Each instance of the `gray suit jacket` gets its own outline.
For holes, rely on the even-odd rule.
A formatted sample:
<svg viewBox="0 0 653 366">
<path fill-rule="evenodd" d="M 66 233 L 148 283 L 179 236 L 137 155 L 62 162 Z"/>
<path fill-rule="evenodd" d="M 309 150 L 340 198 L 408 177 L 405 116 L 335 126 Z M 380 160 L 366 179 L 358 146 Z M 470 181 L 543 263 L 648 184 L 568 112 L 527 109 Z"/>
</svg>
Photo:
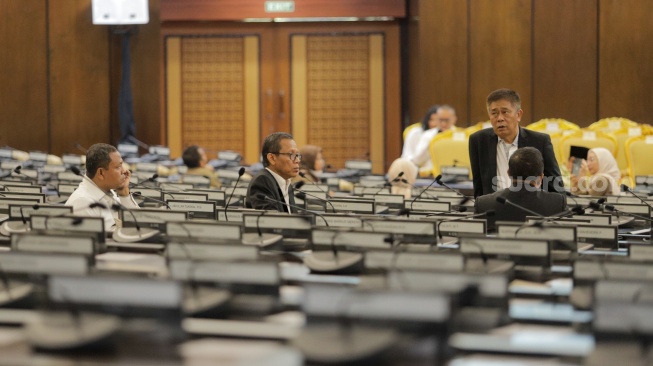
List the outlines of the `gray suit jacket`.
<svg viewBox="0 0 653 366">
<path fill-rule="evenodd" d="M 469 153 L 472 173 L 473 177 L 474 195 L 476 197 L 494 192 L 493 179 L 496 175 L 497 168 L 496 155 L 498 139 L 492 128 L 487 128 L 471 135 L 469 139 Z M 564 194 L 564 188 L 560 172 L 553 149 L 550 137 L 545 134 L 525 129 L 520 127 L 519 132 L 518 147 L 533 147 L 539 150 L 542 154 L 544 162 L 544 178 L 547 185 L 542 188 L 550 192 L 556 192 Z"/>
</svg>

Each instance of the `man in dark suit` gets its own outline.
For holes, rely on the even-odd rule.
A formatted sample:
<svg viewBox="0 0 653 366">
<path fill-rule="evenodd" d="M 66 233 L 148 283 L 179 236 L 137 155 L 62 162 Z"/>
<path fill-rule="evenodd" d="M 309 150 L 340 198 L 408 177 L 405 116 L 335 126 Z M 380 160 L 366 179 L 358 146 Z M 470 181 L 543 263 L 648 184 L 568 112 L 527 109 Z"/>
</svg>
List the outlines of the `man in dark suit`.
<svg viewBox="0 0 653 366">
<path fill-rule="evenodd" d="M 508 89 L 498 89 L 489 94 L 486 104 L 492 127 L 476 132 L 469 137 L 469 152 L 473 178 L 474 193 L 475 197 L 499 191 L 510 186 L 511 180 L 507 173 L 509 157 L 519 148 L 533 147 L 540 151 L 543 157 L 544 167 L 544 180 L 542 187 L 550 192 L 564 193 L 564 188 L 550 138 L 547 134 L 527 130 L 519 126 L 523 112 L 519 95 L 515 91 Z"/>
<path fill-rule="evenodd" d="M 298 175 L 301 156 L 292 135 L 282 132 L 277 132 L 266 137 L 262 147 L 262 158 L 265 169 L 261 170 L 251 181 L 248 188 L 246 207 L 265 210 L 276 210 L 281 212 L 292 213 L 297 211 L 291 207 L 295 205 L 291 180 Z M 271 199 L 264 199 L 261 195 Z"/>
<path fill-rule="evenodd" d="M 508 174 L 511 178 L 511 186 L 497 192 L 481 196 L 476 199 L 475 206 L 476 212 L 480 213 L 495 210 L 495 215 L 488 221 L 488 228 L 494 228 L 494 221 L 525 221 L 526 217 L 534 215 L 507 203 L 498 202 L 496 198 L 501 197 L 515 204 L 544 216 L 549 216 L 564 212 L 566 205 L 566 196 L 556 193 L 545 192 L 540 189 L 544 176 L 544 164 L 542 154 L 535 147 L 524 147 L 516 150 L 509 159 Z"/>
</svg>

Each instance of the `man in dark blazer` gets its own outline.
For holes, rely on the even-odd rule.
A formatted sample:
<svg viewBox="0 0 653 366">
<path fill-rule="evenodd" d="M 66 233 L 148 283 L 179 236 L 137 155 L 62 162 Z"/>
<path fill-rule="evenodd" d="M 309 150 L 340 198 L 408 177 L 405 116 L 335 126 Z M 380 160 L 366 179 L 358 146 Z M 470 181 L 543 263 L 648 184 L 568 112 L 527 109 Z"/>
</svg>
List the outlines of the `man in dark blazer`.
<svg viewBox="0 0 653 366">
<path fill-rule="evenodd" d="M 526 217 L 535 215 L 510 204 L 511 203 L 524 207 L 529 210 L 544 216 L 550 216 L 558 214 L 564 211 L 566 206 L 566 196 L 557 193 L 545 192 L 540 189 L 544 176 L 544 164 L 542 154 L 534 147 L 524 147 L 516 150 L 509 159 L 509 174 L 511 178 L 511 186 L 500 191 L 478 197 L 475 202 L 475 209 L 477 213 L 487 212 L 491 210 L 495 211 L 495 215 L 488 218 L 488 228 L 493 230 L 495 221 L 525 221 Z M 502 203 L 496 199 L 500 197 L 509 201 Z"/>
<path fill-rule="evenodd" d="M 295 205 L 293 188 L 290 180 L 298 175 L 301 156 L 292 135 L 282 132 L 277 132 L 266 137 L 262 147 L 262 157 L 264 168 L 250 182 L 247 193 L 246 207 L 265 210 L 275 210 L 280 212 L 295 213 L 296 209 L 291 206 Z"/>
<path fill-rule="evenodd" d="M 527 130 L 519 126 L 523 112 L 519 95 L 514 90 L 500 89 L 489 94 L 486 104 L 492 127 L 476 132 L 469 137 L 469 153 L 473 179 L 474 193 L 475 197 L 502 190 L 510 185 L 510 178 L 507 174 L 509 156 L 519 148 L 533 147 L 539 150 L 543 156 L 544 168 L 544 180 L 542 187 L 550 192 L 564 193 L 564 188 L 550 138 L 547 134 Z"/>
</svg>

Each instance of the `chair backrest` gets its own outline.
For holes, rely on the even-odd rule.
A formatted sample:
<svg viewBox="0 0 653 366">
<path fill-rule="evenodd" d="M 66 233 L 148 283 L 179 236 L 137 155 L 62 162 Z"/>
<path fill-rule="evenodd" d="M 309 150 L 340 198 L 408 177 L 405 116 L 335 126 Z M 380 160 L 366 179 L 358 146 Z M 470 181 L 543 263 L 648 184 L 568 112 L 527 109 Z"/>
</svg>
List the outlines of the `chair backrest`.
<svg viewBox="0 0 653 366">
<path fill-rule="evenodd" d="M 465 132 L 469 135 L 473 134 L 473 133 L 486 128 L 490 128 L 492 127 L 491 123 L 488 119 L 487 121 L 483 121 L 479 122 L 474 125 L 465 128 Z"/>
<path fill-rule="evenodd" d="M 437 134 L 431 141 L 429 148 L 430 155 L 433 165 L 433 177 L 441 173 L 441 167 L 446 166 L 471 167 L 469 156 L 469 150 L 468 146 L 470 133 L 466 130 L 458 129 L 454 129 Z"/>
<path fill-rule="evenodd" d="M 609 150 L 616 159 L 617 155 L 617 141 L 612 135 L 598 131 L 593 131 L 586 129 L 582 129 L 563 136 L 562 135 L 559 146 L 559 155 L 562 163 L 566 163 L 568 161 L 570 152 L 570 146 L 581 146 L 589 148 L 603 147 Z"/>
<path fill-rule="evenodd" d="M 591 124 L 587 129 L 596 131 L 607 132 L 611 132 L 618 131 L 624 128 L 633 127 L 637 127 L 638 123 L 628 119 L 620 117 L 608 117 L 610 118 L 605 118 Z"/>
<path fill-rule="evenodd" d="M 530 124 L 525 127 L 527 129 L 544 133 L 551 134 L 561 133 L 563 131 L 576 131 L 582 129 L 576 124 L 563 119 L 557 118 L 546 118 Z"/>
<path fill-rule="evenodd" d="M 403 132 L 403 140 L 404 142 L 407 136 L 410 131 L 411 130 L 417 127 L 421 126 L 421 122 L 417 122 L 417 123 L 412 124 L 406 127 Z"/>
<path fill-rule="evenodd" d="M 642 136 L 632 137 L 625 141 L 625 151 L 628 164 L 630 177 L 634 180 L 636 176 L 649 175 L 653 175 L 653 164 L 651 164 L 649 159 L 653 156 L 653 135 L 640 135 Z"/>
<path fill-rule="evenodd" d="M 630 167 L 625 153 L 625 144 L 628 139 L 639 136 L 645 135 L 649 135 L 653 134 L 653 128 L 648 125 L 639 125 L 634 127 L 630 126 L 624 127 L 619 130 L 613 131 L 612 135 L 614 136 L 617 142 L 618 149 L 616 160 L 623 176 L 629 174 Z"/>
</svg>

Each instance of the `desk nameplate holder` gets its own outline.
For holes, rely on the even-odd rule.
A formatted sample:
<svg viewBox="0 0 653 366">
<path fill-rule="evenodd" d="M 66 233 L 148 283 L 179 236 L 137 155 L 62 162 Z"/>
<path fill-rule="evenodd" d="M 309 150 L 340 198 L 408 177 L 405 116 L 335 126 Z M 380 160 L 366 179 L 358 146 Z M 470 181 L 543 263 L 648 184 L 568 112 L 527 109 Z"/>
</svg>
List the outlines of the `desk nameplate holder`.
<svg viewBox="0 0 653 366">
<path fill-rule="evenodd" d="M 314 229 L 311 234 L 312 242 L 315 245 L 329 246 L 334 245 L 359 248 L 386 249 L 391 249 L 391 244 L 387 242 L 388 234 L 384 233 L 373 232 L 358 230 L 340 230 L 318 229 Z"/>
<path fill-rule="evenodd" d="M 438 201 L 432 200 L 423 200 L 419 199 L 415 201 L 409 200 L 404 201 L 404 208 L 409 209 L 412 211 L 417 211 L 440 212 L 447 212 L 451 210 L 451 204 L 447 202 Z"/>
<path fill-rule="evenodd" d="M 323 214 L 321 218 L 319 216 L 315 218 L 316 226 L 321 227 L 326 227 L 328 222 L 328 227 L 353 228 L 362 228 L 363 224 L 363 219 L 356 217 L 347 215 L 335 214 Z"/>
<path fill-rule="evenodd" d="M 237 180 L 239 176 L 238 171 L 239 170 L 221 169 L 217 169 L 216 173 L 220 179 Z"/>
<path fill-rule="evenodd" d="M 614 226 L 591 225 L 586 223 L 580 223 L 567 220 L 558 220 L 557 223 L 561 225 L 567 225 L 576 227 L 577 242 L 593 244 L 595 249 L 597 248 L 618 249 L 618 228 Z"/>
<path fill-rule="evenodd" d="M 365 268 L 399 269 L 404 270 L 423 270 L 427 271 L 435 269 L 446 272 L 460 272 L 464 270 L 465 266 L 464 258 L 461 254 L 437 253 L 419 253 L 403 252 L 395 253 L 392 251 L 379 251 L 371 250 L 365 252 Z"/>
<path fill-rule="evenodd" d="M 56 301 L 65 302 L 106 305 L 131 306 L 161 308 L 179 308 L 182 300 L 182 291 L 181 284 L 175 281 L 103 276 L 77 277 L 54 276 L 48 282 L 48 290 L 50 298 Z"/>
<path fill-rule="evenodd" d="M 25 177 L 28 177 L 34 179 L 38 179 L 40 173 L 36 170 L 30 169 L 23 169 L 19 172 L 22 174 L 18 174 L 14 172 L 12 172 L 11 177 L 16 177 L 20 179 L 25 179 Z"/>
<path fill-rule="evenodd" d="M 477 287 L 480 296 L 506 301 L 506 297 L 508 293 L 508 276 L 501 274 L 469 274 L 461 272 L 421 271 L 402 270 L 389 272 L 387 276 L 389 289 L 404 289 L 413 291 L 436 292 L 458 292 L 469 286 Z"/>
<path fill-rule="evenodd" d="M 360 292 L 350 287 L 315 284 L 304 285 L 305 292 L 302 309 L 309 316 L 322 316 L 342 318 L 347 317 L 362 319 L 389 321 L 407 321 L 437 323 L 446 322 L 451 314 L 451 301 L 449 296 L 444 294 L 411 293 L 399 291 L 373 291 Z"/>
<path fill-rule="evenodd" d="M 82 255 L 64 254 L 49 254 L 18 252 L 5 252 L 0 254 L 0 266 L 5 273 L 49 274 L 50 275 L 54 274 L 71 275 L 84 275 L 88 274 L 90 261 L 88 257 Z"/>
<path fill-rule="evenodd" d="M 0 149 L 0 159 L 12 159 L 13 155 L 13 153 L 12 149 L 7 149 L 4 148 Z"/>
<path fill-rule="evenodd" d="M 513 222 L 497 222 L 496 226 L 497 236 L 501 238 L 514 238 L 535 239 L 539 239 L 544 236 L 549 239 L 554 240 L 559 240 L 572 242 L 576 242 L 577 238 L 575 226 L 546 225 L 542 227 L 538 226 L 523 226 L 522 224 Z"/>
<path fill-rule="evenodd" d="M 309 193 L 316 195 L 312 192 L 319 192 L 323 194 L 329 190 L 329 186 L 325 184 L 306 184 L 301 187 L 302 191 L 311 192 Z"/>
<path fill-rule="evenodd" d="M 165 232 L 168 237 L 182 239 L 212 240 L 211 241 L 219 240 L 225 242 L 231 241 L 240 242 L 242 239 L 242 228 L 240 224 L 227 222 L 219 223 L 190 222 L 186 221 L 178 222 L 169 222 L 165 224 Z"/>
<path fill-rule="evenodd" d="M 432 236 L 436 235 L 436 222 L 423 220 L 394 220 L 370 219 L 365 221 L 365 225 L 363 225 L 363 230 L 368 231 L 382 232 L 395 234 L 412 235 L 425 235 Z"/>
<path fill-rule="evenodd" d="M 262 215 L 245 213 L 243 216 L 243 222 L 245 229 L 252 229 L 256 230 L 257 227 L 263 229 L 278 229 L 283 228 L 295 230 L 311 230 L 312 226 L 312 217 L 304 215 L 276 214 L 264 214 Z"/>
<path fill-rule="evenodd" d="M 211 183 L 211 179 L 202 175 L 185 174 L 181 176 L 181 182 L 183 183 L 195 185 L 204 185 L 208 187 Z"/>
<path fill-rule="evenodd" d="M 438 223 L 437 228 L 442 234 L 442 236 L 457 237 L 463 235 L 472 234 L 485 235 L 487 231 L 487 221 L 484 219 L 462 219 L 464 220 L 450 221 L 443 220 Z"/>
<path fill-rule="evenodd" d="M 75 184 L 59 183 L 57 186 L 57 190 L 60 194 L 67 195 L 71 195 L 79 186 L 79 184 Z"/>
<path fill-rule="evenodd" d="M 149 163 L 141 162 L 135 164 L 136 171 L 143 172 L 157 172 L 158 168 L 158 163 Z"/>
<path fill-rule="evenodd" d="M 217 245 L 213 243 L 209 244 L 205 244 L 200 242 L 184 242 L 184 243 L 172 241 L 167 244 L 166 249 L 166 256 L 170 259 L 185 259 L 209 261 L 224 261 L 228 262 L 241 261 L 256 261 L 258 258 L 258 248 L 251 246 L 245 246 L 238 243 L 237 245 L 225 244 Z"/>
<path fill-rule="evenodd" d="M 390 188 L 386 187 L 374 186 L 367 187 L 363 186 L 355 186 L 353 192 L 353 194 L 358 196 L 371 195 L 383 193 L 386 194 L 390 194 Z"/>
<path fill-rule="evenodd" d="M 9 204 L 9 211 L 8 209 L 9 218 L 17 220 L 24 218 L 29 218 L 33 214 L 43 215 L 48 216 L 60 215 L 64 215 L 68 213 L 72 214 L 72 206 L 50 205 L 39 205 L 38 208 L 34 208 L 34 205 L 28 204 Z"/>
<path fill-rule="evenodd" d="M 606 214 L 586 214 L 582 215 L 574 215 L 570 216 L 570 219 L 575 220 L 589 220 L 589 225 L 612 225 L 612 215 Z"/>
<path fill-rule="evenodd" d="M 305 189 L 306 185 L 302 187 L 302 191 L 309 192 L 310 196 L 306 194 L 305 201 L 319 201 L 321 205 L 328 205 L 328 203 L 324 202 L 322 202 L 328 200 L 327 194 L 325 192 L 319 191 L 309 191 Z"/>
<path fill-rule="evenodd" d="M 377 205 L 383 205 L 387 206 L 391 208 L 402 208 L 404 203 L 404 195 L 394 194 L 374 194 L 372 197 Z"/>
<path fill-rule="evenodd" d="M 646 217 L 651 217 L 650 211 L 651 211 L 650 207 L 642 203 L 638 204 L 616 203 L 612 204 L 615 209 L 626 213 L 640 215 Z"/>
<path fill-rule="evenodd" d="M 628 245 L 629 258 L 633 261 L 646 261 L 653 262 L 653 245 L 649 244 L 639 244 L 635 245 Z"/>
<path fill-rule="evenodd" d="M 233 208 L 227 209 L 227 216 L 228 220 L 225 219 L 225 211 L 224 207 L 222 208 L 216 208 L 218 215 L 218 221 L 231 222 L 238 222 L 243 223 L 243 214 L 254 214 L 258 215 L 263 214 L 267 211 L 261 210 L 250 209 L 238 208 Z"/>
<path fill-rule="evenodd" d="M 255 284 L 271 286 L 277 286 L 280 282 L 280 272 L 276 263 L 262 262 L 240 262 L 236 263 L 220 262 L 212 262 L 181 260 L 171 260 L 169 263 L 170 274 L 173 279 L 188 281 L 202 281 L 224 283 Z"/>
<path fill-rule="evenodd" d="M 17 193 L 19 192 L 14 193 L 5 191 L 1 193 L 5 196 L 0 198 L 7 199 L 11 198 L 22 199 L 37 199 L 39 204 L 40 203 L 45 203 L 45 194 L 41 193 L 40 194 L 32 193 Z"/>
<path fill-rule="evenodd" d="M 172 210 L 183 211 L 187 211 L 189 219 L 203 219 L 216 220 L 216 203 L 213 201 L 178 200 L 177 200 L 166 200 L 169 206 Z"/>
<path fill-rule="evenodd" d="M 226 195 L 224 191 L 215 190 L 211 189 L 192 189 L 185 192 L 192 193 L 207 194 L 207 200 L 211 201 L 215 201 L 217 206 L 224 206 L 226 199 Z"/>
<path fill-rule="evenodd" d="M 32 230 L 41 230 L 61 232 L 82 233 L 92 234 L 100 245 L 104 245 L 106 240 L 105 235 L 104 220 L 100 217 L 72 216 L 50 216 L 38 214 L 34 211 L 30 217 L 30 226 Z"/>
<path fill-rule="evenodd" d="M 334 209 L 338 212 L 348 212 L 370 214 L 375 214 L 375 204 L 373 200 L 355 199 L 347 199 L 335 198 L 330 201 L 333 206 L 329 205 L 326 206 L 327 211 Z"/>
<path fill-rule="evenodd" d="M 193 184 L 182 183 L 162 182 L 159 185 L 160 188 L 165 191 L 178 192 L 184 191 L 188 189 L 194 189 L 194 188 Z"/>
<path fill-rule="evenodd" d="M 518 257 L 539 258 L 543 259 L 546 263 L 550 263 L 549 256 L 549 244 L 547 240 L 492 238 L 468 237 L 460 237 L 460 252 L 464 254 L 493 255 L 506 255 L 511 258 Z"/>
<path fill-rule="evenodd" d="M 164 196 L 162 191 L 157 189 L 140 187 L 136 187 L 132 189 L 135 192 L 139 192 L 141 196 L 152 198 L 159 200 L 163 200 Z"/>
<path fill-rule="evenodd" d="M 355 170 L 368 171 L 368 172 L 372 170 L 372 162 L 367 160 L 346 160 L 345 163 L 345 168 L 348 169 Z"/>
<path fill-rule="evenodd" d="M 43 173 L 54 174 L 62 172 L 67 170 L 66 166 L 60 165 L 51 165 L 47 164 L 42 167 L 42 171 Z"/>
<path fill-rule="evenodd" d="M 70 182 L 81 182 L 84 178 L 80 176 L 73 173 L 69 171 L 65 171 L 63 172 L 57 173 L 57 180 L 61 182 L 63 181 Z"/>
<path fill-rule="evenodd" d="M 78 166 L 83 164 L 83 159 L 81 155 L 67 154 L 62 155 L 62 160 L 65 165 L 73 165 Z"/>
<path fill-rule="evenodd" d="M 34 186 L 36 182 L 30 181 L 25 181 L 13 179 L 8 180 L 4 179 L 0 180 L 0 185 L 6 185 L 25 186 Z M 1 186 L 0 190 L 4 190 Z"/>
<path fill-rule="evenodd" d="M 43 152 L 34 151 L 30 151 L 32 152 L 29 152 L 29 160 L 42 162 L 46 162 L 48 157 L 48 154 Z"/>
<path fill-rule="evenodd" d="M 181 192 L 164 192 L 164 197 L 167 203 L 171 201 L 178 201 L 182 200 L 191 201 L 207 201 L 208 194 L 196 193 L 191 193 L 185 191 Z"/>
<path fill-rule="evenodd" d="M 247 187 L 235 187 L 237 188 L 233 189 L 233 195 L 230 205 L 232 205 L 237 198 L 247 196 Z M 226 200 L 225 203 L 226 205 Z"/>
<path fill-rule="evenodd" d="M 40 203 L 40 200 L 35 198 L 31 199 L 15 198 L 8 198 L 0 196 L 0 213 L 9 213 L 9 207 L 12 205 L 32 205 Z"/>
<path fill-rule="evenodd" d="M 71 235 L 62 235 L 23 233 L 21 234 L 15 234 L 11 236 L 11 246 L 12 250 L 22 252 L 56 253 L 77 254 L 93 257 L 98 251 L 94 237 L 81 235 L 77 236 Z"/>
<path fill-rule="evenodd" d="M 16 161 L 3 161 L 1 162 L 0 163 L 0 169 L 5 170 L 12 170 L 16 168 L 17 166 L 21 166 L 22 168 L 22 162 Z"/>
<path fill-rule="evenodd" d="M 650 262 L 618 261 L 592 260 L 577 260 L 574 264 L 574 280 L 601 280 L 605 279 L 616 280 L 640 280 L 649 281 L 653 280 L 653 267 Z"/>
<path fill-rule="evenodd" d="M 162 232 L 165 228 L 165 223 L 169 221 L 184 221 L 187 219 L 188 213 L 184 211 L 163 210 L 151 209 L 130 210 L 130 212 L 134 214 L 138 222 L 139 226 L 157 229 Z M 124 227 L 135 227 L 134 219 L 131 214 L 121 210 L 120 216 Z"/>
</svg>

